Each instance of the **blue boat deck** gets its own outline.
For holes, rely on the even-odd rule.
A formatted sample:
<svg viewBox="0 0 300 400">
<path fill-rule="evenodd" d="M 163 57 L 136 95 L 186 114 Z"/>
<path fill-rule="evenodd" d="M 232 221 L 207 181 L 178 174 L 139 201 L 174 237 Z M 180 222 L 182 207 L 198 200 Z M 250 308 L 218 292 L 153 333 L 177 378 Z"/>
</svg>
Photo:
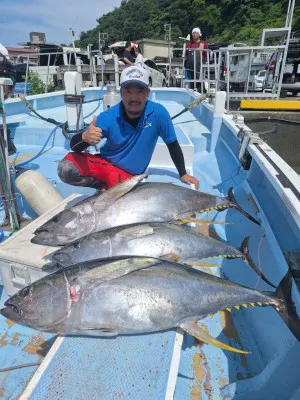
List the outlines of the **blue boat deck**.
<svg viewBox="0 0 300 400">
<path fill-rule="evenodd" d="M 196 342 L 192 337 L 173 331 L 105 339 L 101 338 L 68 337 L 56 339 L 55 345 L 48 351 L 55 337 L 20 326 L 16 326 L 0 316 L 0 364 L 2 368 L 45 360 L 42 365 L 0 373 L 0 399 L 81 399 L 85 398 L 106 399 L 223 399 L 291 399 L 298 389 L 295 377 L 300 351 L 300 346 L 272 308 L 251 308 L 207 317 L 199 322 L 211 335 L 232 346 L 250 350 L 250 355 L 238 355 Z M 249 171 L 243 170 L 236 156 L 239 140 L 231 134 L 227 125 L 223 123 L 215 152 L 210 151 L 212 125 L 209 107 L 197 107 L 175 119 L 174 123 L 180 144 L 192 143 L 194 147 L 194 159 L 191 171 L 200 181 L 200 190 L 217 195 L 226 195 L 230 187 L 234 187 L 235 196 L 242 207 L 254 216 L 254 210 L 249 201 L 250 194 L 260 208 L 258 214 L 263 226 L 256 225 L 234 210 L 206 213 L 198 217 L 229 223 L 228 225 L 216 225 L 215 230 L 219 237 L 233 246 L 239 247 L 246 236 L 250 236 L 250 253 L 256 264 L 277 285 L 288 267 L 281 252 L 297 249 L 297 230 L 289 236 L 289 245 L 284 238 L 284 232 L 274 233 L 274 229 L 283 221 L 293 232 L 294 224 L 293 219 L 286 219 L 283 210 L 277 221 L 267 218 L 263 195 L 255 188 L 260 178 L 260 170 L 255 166 Z M 72 187 L 60 181 L 57 175 L 57 164 L 68 151 L 68 143 L 58 127 L 53 133 L 41 156 L 31 160 L 34 154 L 38 153 L 55 127 L 31 115 L 22 103 L 13 103 L 7 108 L 10 125 L 18 153 L 9 158 L 17 165 L 30 160 L 23 168 L 38 170 L 50 181 L 64 198 L 74 193 L 93 194 L 93 189 Z M 213 270 L 215 274 L 222 274 L 235 282 L 262 290 L 271 290 L 242 260 L 218 260 L 220 267 Z M 66 111 L 62 97 L 52 95 L 31 102 L 37 111 L 45 117 L 51 117 L 63 123 L 66 119 Z M 174 90 L 174 101 L 170 101 L 166 90 L 152 90 L 152 99 L 164 105 L 172 116 L 181 111 L 194 98 L 182 90 Z M 174 168 L 150 164 L 148 180 L 181 183 Z M 82 114 L 90 116 L 84 120 L 89 124 L 93 115 L 102 112 L 102 103 L 95 103 L 84 104 Z M 22 198 L 18 196 L 18 203 L 22 215 L 33 218 L 38 216 Z M 290 371 L 290 384 L 278 388 L 283 366 Z M 86 99 L 101 97 L 101 92 L 89 89 L 86 93 Z M 6 298 L 5 290 L 0 286 L 1 306 Z M 273 191 L 270 183 L 264 180 L 267 192 Z M 22 123 L 12 123 L 17 117 Z M 28 391 L 21 395 L 26 386 Z"/>
</svg>

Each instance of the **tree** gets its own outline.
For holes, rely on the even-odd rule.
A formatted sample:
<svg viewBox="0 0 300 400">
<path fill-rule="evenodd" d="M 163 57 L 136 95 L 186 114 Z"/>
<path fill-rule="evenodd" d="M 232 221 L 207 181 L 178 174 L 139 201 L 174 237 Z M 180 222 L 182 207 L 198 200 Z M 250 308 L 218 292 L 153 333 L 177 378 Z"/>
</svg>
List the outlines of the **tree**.
<svg viewBox="0 0 300 400">
<path fill-rule="evenodd" d="M 28 78 L 28 82 L 32 83 L 31 84 L 31 93 L 32 95 L 45 93 L 46 86 L 44 82 L 41 79 L 38 73 L 38 72 L 29 70 Z M 54 81 L 49 81 L 47 89 L 47 92 L 51 92 L 55 91 L 55 86 L 53 82 Z"/>
<path fill-rule="evenodd" d="M 88 43 L 93 43 L 96 47 L 98 43 L 98 32 L 108 32 L 110 42 L 122 40 L 132 40 L 144 38 L 163 39 L 165 34 L 163 25 L 169 22 L 172 26 L 172 33 L 182 32 L 180 36 L 185 36 L 196 26 L 200 27 L 206 40 L 213 41 L 217 40 L 230 43 L 242 40 L 250 44 L 257 42 L 261 30 L 265 28 L 276 28 L 284 26 L 288 3 L 289 0 L 169 0 L 122 0 L 120 7 L 109 13 L 104 15 L 97 19 L 98 25 L 93 29 L 81 33 L 79 43 L 81 47 L 86 47 Z M 300 30 L 300 6 L 296 6 L 294 15 L 293 30 Z"/>
</svg>

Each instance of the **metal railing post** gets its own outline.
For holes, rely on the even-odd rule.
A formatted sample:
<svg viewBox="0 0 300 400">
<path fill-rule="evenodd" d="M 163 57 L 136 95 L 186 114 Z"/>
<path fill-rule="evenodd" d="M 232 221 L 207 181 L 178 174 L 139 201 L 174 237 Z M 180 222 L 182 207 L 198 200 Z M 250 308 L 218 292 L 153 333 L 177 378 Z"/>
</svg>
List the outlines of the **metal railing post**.
<svg viewBox="0 0 300 400">
<path fill-rule="evenodd" d="M 249 88 L 249 81 L 251 72 L 251 68 L 253 55 L 253 49 L 251 49 L 249 57 L 249 65 L 247 75 L 246 87 L 244 87 L 244 91 L 247 93 Z"/>
<path fill-rule="evenodd" d="M 48 91 L 48 85 L 49 73 L 50 59 L 50 55 L 49 53 L 48 58 L 47 69 L 46 78 L 45 93 L 49 92 Z"/>
<path fill-rule="evenodd" d="M 207 51 L 207 57 L 206 55 L 207 63 L 207 73 L 208 85 L 208 89 L 207 91 L 210 96 L 210 54 L 208 50 Z"/>
<path fill-rule="evenodd" d="M 202 55 L 203 49 L 199 49 L 200 51 L 200 72 L 199 70 L 200 87 L 201 92 L 203 95 L 203 64 Z"/>
<path fill-rule="evenodd" d="M 194 48 L 194 90 L 196 87 L 196 51 Z"/>
<path fill-rule="evenodd" d="M 26 72 L 25 81 L 24 92 L 24 96 L 28 95 L 27 94 L 27 84 L 28 80 L 29 66 L 29 54 L 27 57 Z"/>
<path fill-rule="evenodd" d="M 227 103 L 226 107 L 228 113 L 229 112 L 230 106 L 230 65 L 229 59 L 230 55 L 229 56 L 229 52 L 227 49 L 226 54 L 226 65 L 227 71 L 226 76 L 227 86 L 226 90 L 227 94 Z"/>
</svg>

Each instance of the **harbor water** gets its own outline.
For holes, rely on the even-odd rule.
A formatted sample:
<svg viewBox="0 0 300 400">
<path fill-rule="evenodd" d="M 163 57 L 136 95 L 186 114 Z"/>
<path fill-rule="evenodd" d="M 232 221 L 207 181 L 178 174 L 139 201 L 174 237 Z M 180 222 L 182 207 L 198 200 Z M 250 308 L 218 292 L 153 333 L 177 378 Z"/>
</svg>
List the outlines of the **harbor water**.
<svg viewBox="0 0 300 400">
<path fill-rule="evenodd" d="M 244 115 L 246 125 L 250 127 L 252 131 L 258 133 L 272 130 L 275 124 L 277 125 L 277 132 L 264 137 L 264 141 L 276 152 L 300 175 L 300 122 L 295 121 L 294 123 L 286 122 L 277 120 L 278 116 L 274 120 L 270 119 L 269 121 L 263 120 L 258 122 L 259 116 L 256 120 L 253 115 L 249 116 Z M 290 120 L 288 116 L 283 115 L 281 118 L 286 120 Z M 300 119 L 300 113 L 299 115 L 299 121 Z"/>
</svg>

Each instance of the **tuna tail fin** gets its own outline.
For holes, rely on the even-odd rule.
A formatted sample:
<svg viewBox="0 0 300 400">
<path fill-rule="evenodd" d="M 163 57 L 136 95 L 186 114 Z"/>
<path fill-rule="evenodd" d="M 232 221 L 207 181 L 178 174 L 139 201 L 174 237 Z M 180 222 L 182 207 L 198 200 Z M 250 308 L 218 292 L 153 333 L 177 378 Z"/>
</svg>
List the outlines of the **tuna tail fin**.
<svg viewBox="0 0 300 400">
<path fill-rule="evenodd" d="M 219 341 L 211 336 L 209 333 L 202 329 L 197 325 L 196 321 L 187 320 L 180 323 L 179 326 L 181 329 L 198 340 L 216 347 L 222 349 L 242 354 L 249 354 L 249 352 L 247 351 L 235 348 L 224 343 Z"/>
<path fill-rule="evenodd" d="M 276 288 L 276 286 L 269 281 L 262 272 L 255 264 L 252 259 L 249 253 L 249 241 L 250 237 L 248 236 L 243 240 L 240 250 L 243 255 L 243 259 L 256 274 L 269 285 L 273 287 L 274 288 Z"/>
<path fill-rule="evenodd" d="M 228 192 L 229 207 L 237 210 L 248 219 L 257 224 L 260 225 L 260 222 L 253 217 L 247 212 L 240 207 L 235 198 L 233 192 L 233 188 L 231 187 Z"/>
<path fill-rule="evenodd" d="M 276 311 L 277 311 L 287 326 L 295 337 L 300 341 L 300 320 L 296 310 L 295 304 L 292 298 L 292 287 L 293 279 L 290 269 L 286 274 L 280 282 L 276 290 L 275 294 L 278 298 L 282 300 L 282 302 L 279 306 L 275 306 Z"/>
</svg>

